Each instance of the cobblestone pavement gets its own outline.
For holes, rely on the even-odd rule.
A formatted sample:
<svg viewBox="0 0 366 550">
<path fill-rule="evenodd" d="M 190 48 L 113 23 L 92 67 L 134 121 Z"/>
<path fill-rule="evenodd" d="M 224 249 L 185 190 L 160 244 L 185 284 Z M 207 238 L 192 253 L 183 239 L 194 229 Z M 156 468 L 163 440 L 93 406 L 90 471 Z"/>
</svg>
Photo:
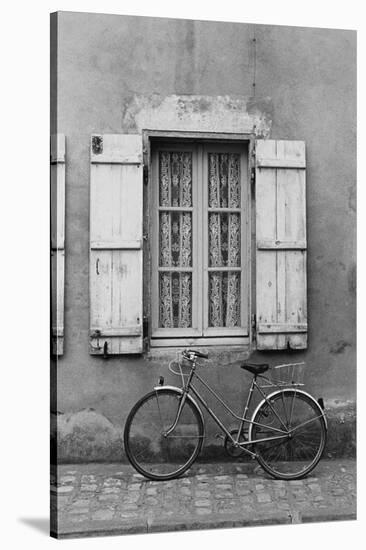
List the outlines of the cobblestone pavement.
<svg viewBox="0 0 366 550">
<path fill-rule="evenodd" d="M 64 465 L 58 467 L 58 479 L 51 477 L 51 506 L 55 512 L 51 527 L 52 535 L 60 537 L 69 537 L 210 528 L 355 519 L 356 515 L 356 462 L 351 460 L 322 460 L 313 472 L 306 479 L 293 481 L 281 481 L 270 478 L 256 463 L 231 463 L 209 464 L 197 463 L 181 478 L 166 482 L 150 482 L 138 474 L 129 465 L 113 464 Z"/>
</svg>

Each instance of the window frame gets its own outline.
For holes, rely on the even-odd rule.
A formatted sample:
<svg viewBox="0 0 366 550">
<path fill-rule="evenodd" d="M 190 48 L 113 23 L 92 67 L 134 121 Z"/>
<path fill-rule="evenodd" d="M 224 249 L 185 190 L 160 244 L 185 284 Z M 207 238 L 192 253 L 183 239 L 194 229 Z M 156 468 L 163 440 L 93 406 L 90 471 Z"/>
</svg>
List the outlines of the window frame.
<svg viewBox="0 0 366 550">
<path fill-rule="evenodd" d="M 156 325 L 159 315 L 159 304 L 158 297 L 151 294 L 151 316 L 152 338 L 186 338 L 194 337 L 198 338 L 202 335 L 201 319 L 198 313 L 198 305 L 202 299 L 202 288 L 201 275 L 199 267 L 181 268 L 163 268 L 159 266 L 159 240 L 157 236 L 159 233 L 159 215 L 161 211 L 192 211 L 192 258 L 199 258 L 198 245 L 198 210 L 197 205 L 199 201 L 199 189 L 195 189 L 192 185 L 192 207 L 178 208 L 180 207 L 159 207 L 159 190 L 152 189 L 151 222 L 150 244 L 152 253 L 151 262 L 151 283 L 152 289 L 157 289 L 159 285 L 159 273 L 165 271 L 170 272 L 174 271 L 179 272 L 192 272 L 192 328 L 160 328 Z M 198 152 L 195 144 L 190 144 L 159 142 L 158 147 L 159 151 L 192 151 L 192 180 L 194 181 L 198 176 Z M 159 167 L 152 157 L 152 183 L 158 181 L 158 173 Z"/>
<path fill-rule="evenodd" d="M 251 309 L 254 289 L 252 288 L 253 274 L 252 249 L 251 242 L 254 222 L 251 179 L 255 136 L 251 134 L 143 130 L 144 172 L 145 187 L 144 192 L 144 307 L 145 335 L 147 347 L 156 348 L 172 348 L 192 345 L 199 346 L 217 346 L 224 345 L 249 347 L 252 337 Z M 154 321 L 157 317 L 158 300 L 154 293 L 156 285 L 158 256 L 156 248 L 153 243 L 158 227 L 157 199 L 158 194 L 152 189 L 157 176 L 153 171 L 157 166 L 153 164 L 152 149 L 156 144 L 171 149 L 184 145 L 191 150 L 197 149 L 198 155 L 203 155 L 204 148 L 244 148 L 247 156 L 246 162 L 247 168 L 242 189 L 243 197 L 241 227 L 241 274 L 242 303 L 247 313 L 242 320 L 244 327 L 233 328 L 225 327 L 218 328 L 210 327 L 204 328 L 204 320 L 208 325 L 207 296 L 202 317 L 202 327 L 198 324 L 198 330 L 191 329 L 191 333 L 187 335 L 187 329 L 157 329 L 154 325 Z M 202 277 L 198 285 L 199 303 L 203 305 L 204 294 L 203 287 L 203 277 L 206 278 L 206 289 L 208 284 L 207 254 L 198 253 L 198 258 L 205 258 L 205 265 L 197 268 Z M 203 171 L 202 178 L 207 178 L 207 154 L 206 161 L 197 158 L 196 167 L 200 165 Z M 205 205 L 203 196 L 201 198 L 202 206 L 205 220 L 201 223 L 208 223 L 208 209 Z M 203 250 L 203 243 L 193 243 L 193 247 L 198 246 Z M 241 168 L 243 169 L 244 154 L 241 158 Z M 198 191 L 202 194 L 207 185 Z M 205 230 L 206 243 L 209 231 Z M 197 241 L 197 236 L 193 231 L 193 238 Z"/>
<path fill-rule="evenodd" d="M 202 283 L 203 295 L 203 337 L 239 337 L 248 335 L 249 316 L 248 307 L 248 294 L 249 290 L 246 277 L 245 276 L 249 267 L 247 260 L 248 226 L 247 214 L 249 209 L 250 199 L 248 195 L 249 181 L 248 174 L 245 174 L 245 164 L 248 164 L 248 158 L 244 155 L 241 144 L 229 144 L 220 142 L 216 144 L 203 142 L 202 147 L 203 158 L 202 161 L 202 209 L 203 213 L 202 234 L 203 235 L 202 246 L 200 255 L 203 259 L 203 279 Z M 240 161 L 241 173 L 243 178 L 241 182 L 241 207 L 237 209 L 240 214 L 241 226 L 241 245 L 240 249 L 241 259 L 240 271 L 241 311 L 241 319 L 242 325 L 239 327 L 209 327 L 209 321 L 208 304 L 209 272 L 218 271 L 222 272 L 226 271 L 230 273 L 230 269 L 222 267 L 215 268 L 208 266 L 208 256 L 207 252 L 209 248 L 208 223 L 208 216 L 210 211 L 212 211 L 208 205 L 208 154 L 211 152 L 234 152 L 240 154 Z M 236 209 L 227 208 L 228 212 Z M 244 312 L 247 312 L 246 319 L 244 317 Z M 223 211 L 219 208 L 214 210 Z M 247 149 L 244 153 L 248 154 Z"/>
</svg>

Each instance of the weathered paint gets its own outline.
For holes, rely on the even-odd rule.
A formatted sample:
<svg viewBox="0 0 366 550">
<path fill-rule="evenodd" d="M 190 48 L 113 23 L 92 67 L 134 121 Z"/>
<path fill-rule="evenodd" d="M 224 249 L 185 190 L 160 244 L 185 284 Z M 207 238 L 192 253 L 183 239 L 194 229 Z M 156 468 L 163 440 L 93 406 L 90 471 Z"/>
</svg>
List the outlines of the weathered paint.
<svg viewBox="0 0 366 550">
<path fill-rule="evenodd" d="M 52 116 L 52 131 L 65 133 L 67 148 L 66 188 L 65 338 L 64 355 L 53 368 L 57 376 L 57 398 L 52 398 L 53 409 L 59 412 L 59 456 L 64 460 L 120 460 L 118 447 L 127 412 L 136 400 L 150 389 L 161 374 L 171 385 L 178 382 L 168 371 L 169 357 L 156 353 L 143 357 L 135 356 L 102 358 L 89 356 L 89 147 L 91 134 L 136 133 L 148 122 L 162 129 L 211 129 L 216 125 L 215 108 L 221 121 L 219 131 L 243 131 L 248 127 L 265 137 L 305 141 L 307 162 L 308 302 L 309 346 L 306 352 L 255 352 L 250 359 L 272 363 L 306 359 L 308 390 L 317 397 L 323 396 L 330 418 L 330 439 L 337 454 L 354 448 L 355 400 L 355 264 L 356 176 L 355 172 L 356 84 L 356 33 L 348 31 L 102 15 L 63 12 L 58 15 L 52 45 L 59 44 L 57 67 L 52 74 L 52 84 L 58 83 L 58 103 L 57 120 Z M 239 357 L 224 350 L 213 354 L 215 366 L 206 370 L 209 381 L 216 385 L 237 411 L 241 409 L 240 391 L 246 389 L 250 377 L 237 366 L 231 367 L 226 364 Z M 208 446 L 220 443 L 213 435 L 218 431 L 210 422 Z M 256 68 L 254 72 L 253 32 L 256 36 Z"/>
<path fill-rule="evenodd" d="M 51 225 L 51 269 L 52 291 L 51 300 L 52 348 L 55 355 L 63 355 L 64 331 L 64 258 L 65 254 L 64 250 L 65 222 L 65 136 L 62 134 L 51 134 L 50 153 L 50 173 Z"/>
<path fill-rule="evenodd" d="M 112 354 L 141 353 L 143 349 L 142 274 L 143 263 L 142 206 L 143 187 L 142 140 L 139 135 L 121 134 L 109 135 L 101 137 L 98 147 L 91 145 L 90 202 L 90 332 L 90 353 L 103 355 Z"/>
<path fill-rule="evenodd" d="M 132 133 L 140 133 L 145 129 L 151 129 L 185 131 L 216 132 L 220 133 L 225 132 L 249 134 L 253 133 L 257 136 L 265 138 L 270 135 L 271 125 L 271 114 L 272 108 L 270 98 L 265 98 L 255 103 L 252 98 L 240 96 L 235 97 L 230 96 L 177 95 L 163 96 L 155 94 L 146 96 L 135 94 L 132 98 L 126 101 L 122 116 L 122 126 Z"/>
<path fill-rule="evenodd" d="M 256 222 L 256 315 L 257 321 L 256 340 L 257 350 L 289 349 L 307 349 L 306 254 L 306 212 L 305 143 L 301 141 L 257 140 L 256 147 L 256 195 L 255 200 Z"/>
</svg>

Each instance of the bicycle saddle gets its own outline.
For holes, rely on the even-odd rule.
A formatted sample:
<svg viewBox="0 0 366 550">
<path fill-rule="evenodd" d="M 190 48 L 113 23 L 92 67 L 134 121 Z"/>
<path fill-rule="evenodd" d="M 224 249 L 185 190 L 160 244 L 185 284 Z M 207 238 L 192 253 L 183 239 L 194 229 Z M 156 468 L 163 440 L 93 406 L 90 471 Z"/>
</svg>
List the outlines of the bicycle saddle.
<svg viewBox="0 0 366 550">
<path fill-rule="evenodd" d="M 265 372 L 269 369 L 269 364 L 264 363 L 260 364 L 250 363 L 243 363 L 240 367 L 250 372 L 255 375 L 261 374 Z"/>
</svg>

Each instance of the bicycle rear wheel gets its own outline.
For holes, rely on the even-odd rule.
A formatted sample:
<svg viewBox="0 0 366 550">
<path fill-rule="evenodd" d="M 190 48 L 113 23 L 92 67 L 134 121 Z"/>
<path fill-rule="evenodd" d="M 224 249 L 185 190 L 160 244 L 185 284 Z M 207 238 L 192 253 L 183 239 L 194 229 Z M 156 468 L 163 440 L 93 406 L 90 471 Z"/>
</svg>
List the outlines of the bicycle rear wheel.
<svg viewBox="0 0 366 550">
<path fill-rule="evenodd" d="M 204 430 L 201 414 L 195 404 L 188 398 L 186 399 L 177 424 L 173 431 L 169 435 L 165 434 L 174 424 L 182 397 L 181 393 L 175 390 L 162 388 L 151 392 L 142 398 L 132 409 L 127 419 L 124 434 L 124 442 L 126 454 L 131 464 L 140 473 L 151 480 L 169 480 L 177 477 L 186 471 L 192 464 L 197 457 L 202 447 Z"/>
<path fill-rule="evenodd" d="M 286 389 L 270 397 L 271 406 L 264 402 L 255 415 L 251 427 L 250 440 L 254 440 L 281 436 L 280 430 L 287 433 L 283 438 L 270 441 L 265 441 L 254 444 L 254 450 L 258 461 L 265 471 L 277 479 L 299 479 L 307 475 L 318 463 L 322 455 L 326 440 L 326 425 L 323 412 L 318 404 L 305 393 L 297 390 Z"/>
</svg>

